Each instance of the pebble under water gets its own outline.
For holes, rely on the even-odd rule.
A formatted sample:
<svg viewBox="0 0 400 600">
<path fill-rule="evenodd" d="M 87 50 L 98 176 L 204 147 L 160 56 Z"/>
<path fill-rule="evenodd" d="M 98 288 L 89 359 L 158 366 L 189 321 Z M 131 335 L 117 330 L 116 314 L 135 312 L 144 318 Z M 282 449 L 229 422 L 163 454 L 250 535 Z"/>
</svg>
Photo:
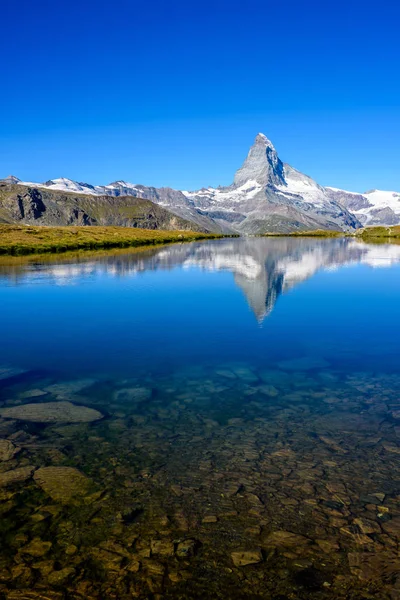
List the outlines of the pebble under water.
<svg viewBox="0 0 400 600">
<path fill-rule="evenodd" d="M 37 259 L 0 264 L 1 339 L 0 356 L 0 598 L 25 600 L 116 599 L 268 599 L 398 600 L 400 596 L 400 320 L 400 245 L 368 245 L 346 239 L 256 238 L 182 244 L 138 252 L 67 256 L 44 262 Z"/>
</svg>

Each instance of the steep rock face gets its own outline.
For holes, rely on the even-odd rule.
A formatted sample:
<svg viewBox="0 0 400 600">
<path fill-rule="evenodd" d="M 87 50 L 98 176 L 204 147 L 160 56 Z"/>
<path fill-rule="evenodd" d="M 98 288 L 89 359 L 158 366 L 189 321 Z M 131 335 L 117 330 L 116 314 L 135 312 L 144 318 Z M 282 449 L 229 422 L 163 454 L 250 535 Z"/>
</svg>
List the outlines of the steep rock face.
<svg viewBox="0 0 400 600">
<path fill-rule="evenodd" d="M 206 228 L 179 217 L 153 202 L 130 196 L 115 197 L 70 193 L 62 191 L 0 183 L 0 220 L 7 223 L 20 223 L 40 225 L 112 225 L 130 227 L 136 227 L 149 229 L 207 231 Z"/>
<path fill-rule="evenodd" d="M 269 184 L 276 185 L 285 185 L 284 173 L 284 166 L 282 162 L 279 158 L 275 148 L 268 138 L 260 132 L 256 137 L 253 145 L 250 149 L 247 157 L 242 166 L 236 173 L 234 179 L 234 186 L 238 187 L 250 181 L 254 181 L 264 186 Z"/>
</svg>

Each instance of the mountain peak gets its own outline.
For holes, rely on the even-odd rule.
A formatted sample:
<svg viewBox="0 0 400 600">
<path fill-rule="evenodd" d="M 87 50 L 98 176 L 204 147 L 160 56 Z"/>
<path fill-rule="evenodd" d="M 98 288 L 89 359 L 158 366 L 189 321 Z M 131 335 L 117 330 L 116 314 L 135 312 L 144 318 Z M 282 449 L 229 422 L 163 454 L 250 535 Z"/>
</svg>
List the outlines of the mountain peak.
<svg viewBox="0 0 400 600">
<path fill-rule="evenodd" d="M 235 173 L 234 184 L 238 186 L 242 185 L 249 181 L 255 181 L 263 185 L 285 185 L 285 181 L 283 171 L 283 163 L 279 158 L 275 148 L 271 141 L 262 133 L 258 133 L 253 144 L 250 149 L 248 155 L 241 168 Z"/>
<path fill-rule="evenodd" d="M 20 182 L 21 180 L 18 178 L 12 175 L 10 175 L 1 180 L 2 182 L 10 184 L 16 184 Z"/>
<path fill-rule="evenodd" d="M 274 146 L 267 136 L 264 134 L 260 132 L 261 133 L 258 133 L 255 139 L 254 144 L 263 144 L 264 146 L 268 146 L 274 148 Z"/>
</svg>

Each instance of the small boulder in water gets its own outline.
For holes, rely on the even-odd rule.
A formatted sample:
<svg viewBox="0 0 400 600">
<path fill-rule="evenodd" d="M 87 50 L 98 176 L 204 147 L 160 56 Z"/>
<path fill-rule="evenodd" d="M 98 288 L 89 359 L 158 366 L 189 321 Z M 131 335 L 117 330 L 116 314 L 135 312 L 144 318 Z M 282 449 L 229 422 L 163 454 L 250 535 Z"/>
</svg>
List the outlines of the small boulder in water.
<svg viewBox="0 0 400 600">
<path fill-rule="evenodd" d="M 70 381 L 68 381 L 52 384 L 44 388 L 45 391 L 54 395 L 62 397 L 77 393 L 93 385 L 97 381 L 87 378 L 89 379 L 85 379 Z"/>
<path fill-rule="evenodd" d="M 35 468 L 34 466 L 27 466 L 8 471 L 0 474 L 0 487 L 7 487 L 7 486 L 26 481 L 30 478 Z"/>
<path fill-rule="evenodd" d="M 66 401 L 58 402 L 38 403 L 21 405 L 7 408 L 0 410 L 0 415 L 5 418 L 17 419 L 25 421 L 45 423 L 67 423 L 90 422 L 101 419 L 104 416 L 97 410 L 83 406 L 78 406 Z"/>
<path fill-rule="evenodd" d="M 231 557 L 233 562 L 236 567 L 240 567 L 258 563 L 262 561 L 263 557 L 260 549 L 258 548 L 254 550 L 237 551 L 231 553 Z"/>
<path fill-rule="evenodd" d="M 20 394 L 18 398 L 25 399 L 34 398 L 46 395 L 47 393 L 46 391 L 39 389 L 32 389 L 27 391 Z"/>
<path fill-rule="evenodd" d="M 91 485 L 91 481 L 76 468 L 68 467 L 42 467 L 37 470 L 34 475 L 34 480 L 53 500 L 63 504 L 67 504 L 85 495 L 89 492 Z"/>
<path fill-rule="evenodd" d="M 15 447 L 13 443 L 11 441 L 3 439 L 0 439 L 0 461 L 7 461 L 12 459 L 20 450 L 19 448 Z"/>
</svg>

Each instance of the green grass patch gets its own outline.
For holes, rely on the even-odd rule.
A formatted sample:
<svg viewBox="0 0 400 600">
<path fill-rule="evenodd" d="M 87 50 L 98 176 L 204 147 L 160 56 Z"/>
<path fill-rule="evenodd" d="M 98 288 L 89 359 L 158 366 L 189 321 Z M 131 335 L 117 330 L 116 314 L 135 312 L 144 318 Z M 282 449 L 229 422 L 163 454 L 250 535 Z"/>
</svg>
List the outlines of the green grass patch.
<svg viewBox="0 0 400 600">
<path fill-rule="evenodd" d="M 374 227 L 368 227 L 359 231 L 356 235 L 360 237 L 365 240 L 368 239 L 400 239 L 400 226 L 390 226 L 392 227 L 384 226 L 378 226 Z"/>
<path fill-rule="evenodd" d="M 56 227 L 8 225 L 0 224 L 0 254 L 18 256 L 30 254 L 53 253 L 63 253 L 68 251 L 122 248 L 179 242 L 186 242 L 204 239 L 213 239 L 225 237 L 219 234 L 208 234 L 189 231 L 170 231 L 120 227 Z"/>
</svg>

